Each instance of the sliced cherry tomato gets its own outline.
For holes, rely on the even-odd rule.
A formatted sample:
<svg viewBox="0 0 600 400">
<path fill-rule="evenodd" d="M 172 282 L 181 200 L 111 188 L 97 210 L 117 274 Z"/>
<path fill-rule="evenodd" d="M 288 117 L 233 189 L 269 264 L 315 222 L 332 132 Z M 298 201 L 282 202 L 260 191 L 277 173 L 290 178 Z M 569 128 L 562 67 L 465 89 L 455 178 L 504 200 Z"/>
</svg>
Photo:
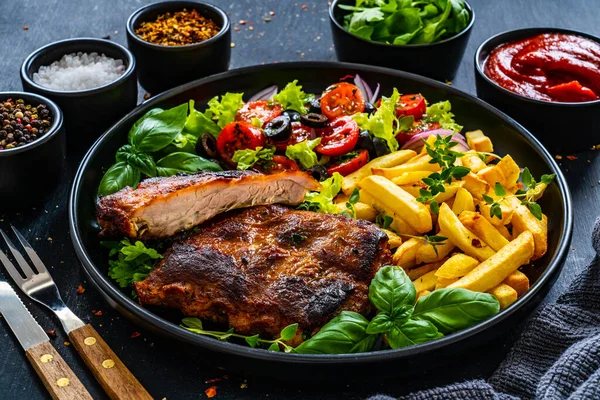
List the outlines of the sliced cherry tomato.
<svg viewBox="0 0 600 400">
<path fill-rule="evenodd" d="M 401 145 L 409 141 L 415 134 L 431 130 L 439 129 L 441 125 L 437 122 L 431 122 L 415 121 L 411 130 L 404 132 L 399 132 L 396 136 L 396 138 L 400 145 Z"/>
<path fill-rule="evenodd" d="M 357 86 L 345 82 L 341 82 L 330 86 L 326 89 L 321 98 L 320 102 L 322 113 L 330 119 L 334 119 L 338 117 L 352 115 L 364 111 L 365 105 L 365 100 Z"/>
<path fill-rule="evenodd" d="M 331 122 L 328 130 L 324 130 L 325 134 L 321 139 L 321 143 L 317 146 L 315 150 L 320 153 L 327 156 L 339 156 L 349 152 L 355 148 L 359 135 L 359 129 L 357 123 L 350 117 L 340 117 Z"/>
<path fill-rule="evenodd" d="M 270 143 L 274 145 L 277 151 L 281 152 L 285 152 L 286 148 L 291 145 L 292 145 L 308 140 L 311 134 L 311 128 L 305 126 L 299 122 L 292 122 L 292 133 L 288 139 L 284 141 L 275 141 L 271 140 Z"/>
<path fill-rule="evenodd" d="M 336 163 L 328 168 L 328 172 L 331 176 L 335 172 L 339 172 L 342 176 L 346 176 L 357 170 L 369 162 L 369 157 L 367 149 L 360 149 L 355 157 L 349 160 L 343 161 L 339 163 Z"/>
<path fill-rule="evenodd" d="M 285 171 L 297 171 L 300 169 L 296 162 L 292 160 L 285 156 L 279 155 L 273 155 L 273 164 L 268 170 L 269 173 L 273 173 Z"/>
<path fill-rule="evenodd" d="M 260 146 L 264 146 L 266 142 L 265 136 L 263 134 L 260 129 L 247 122 L 241 121 L 236 121 L 226 125 L 220 133 L 217 139 L 217 151 L 222 160 L 231 165 L 236 165 L 231 161 L 236 150 L 251 149 L 253 150 Z"/>
<path fill-rule="evenodd" d="M 236 113 L 236 120 L 251 123 L 253 118 L 257 118 L 261 120 L 264 126 L 273 119 L 282 114 L 282 105 L 270 103 L 265 100 L 259 100 L 257 101 L 252 101 L 244 104 L 242 108 Z"/>
<path fill-rule="evenodd" d="M 426 104 L 425 99 L 422 95 L 418 94 L 409 94 L 407 95 L 402 95 L 396 107 L 396 113 L 398 117 L 403 116 L 414 116 L 415 120 L 421 119 L 423 115 L 426 111 Z"/>
</svg>

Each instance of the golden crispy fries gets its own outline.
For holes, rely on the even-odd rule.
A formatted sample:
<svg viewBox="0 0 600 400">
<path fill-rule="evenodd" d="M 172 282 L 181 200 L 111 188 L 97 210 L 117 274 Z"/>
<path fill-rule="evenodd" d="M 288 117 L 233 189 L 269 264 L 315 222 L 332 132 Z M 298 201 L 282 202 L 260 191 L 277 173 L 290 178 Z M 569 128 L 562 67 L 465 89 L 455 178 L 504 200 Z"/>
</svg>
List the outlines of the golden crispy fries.
<svg viewBox="0 0 600 400">
<path fill-rule="evenodd" d="M 396 232 L 401 234 L 405 234 L 415 236 L 419 235 L 403 218 L 396 214 L 386 211 L 384 204 L 376 199 L 368 193 L 363 190 L 360 190 L 359 194 L 361 201 L 372 206 L 377 212 L 382 212 L 386 215 L 390 216 L 393 220 L 389 228 Z"/>
<path fill-rule="evenodd" d="M 441 203 L 447 201 L 451 198 L 455 196 L 457 192 L 464 184 L 464 182 L 460 181 L 455 181 L 457 182 L 453 182 L 450 184 L 444 184 L 445 192 L 439 193 L 436 198 L 437 203 Z"/>
<path fill-rule="evenodd" d="M 371 170 L 374 175 L 380 175 L 390 179 L 397 177 L 401 175 L 406 172 L 419 171 L 428 171 L 433 172 L 441 170 L 439 164 L 431 164 L 428 162 L 432 159 L 426 154 L 417 156 L 403 164 L 395 167 L 387 168 L 372 168 Z"/>
<path fill-rule="evenodd" d="M 492 256 L 456 282 L 448 286 L 448 288 L 463 288 L 475 291 L 484 292 L 490 290 L 498 285 L 521 266 L 528 263 L 533 255 L 534 251 L 534 243 L 533 236 L 530 231 L 525 231 L 498 252 Z"/>
<path fill-rule="evenodd" d="M 356 171 L 344 177 L 342 184 L 342 189 L 345 194 L 348 195 L 352 194 L 353 189 L 357 187 L 359 182 L 364 178 L 372 174 L 371 169 L 374 168 L 387 168 L 396 166 L 404 163 L 415 156 L 416 152 L 409 150 L 400 150 L 377 158 L 371 161 Z"/>
<path fill-rule="evenodd" d="M 415 258 L 417 264 L 437 262 L 446 257 L 455 247 L 455 246 L 450 240 L 446 240 L 444 244 L 434 246 L 430 244 L 425 245 L 419 248 L 417 251 Z M 440 235 L 444 235 L 441 232 Z"/>
<path fill-rule="evenodd" d="M 413 281 L 424 275 L 429 272 L 437 270 L 443 263 L 445 260 L 442 261 L 434 263 L 426 264 L 416 268 L 410 269 L 406 272 L 408 277 Z"/>
<path fill-rule="evenodd" d="M 495 166 L 489 166 L 477 172 L 477 176 L 481 179 L 485 181 L 492 187 L 497 183 L 499 183 L 505 186 L 504 181 L 505 183 L 505 178 L 501 170 Z"/>
<path fill-rule="evenodd" d="M 509 243 L 509 241 L 486 219 L 478 213 L 471 211 L 463 211 L 459 216 L 460 222 L 470 231 L 480 238 L 492 248 L 496 252 Z"/>
<path fill-rule="evenodd" d="M 395 214 L 401 215 L 406 222 L 415 230 L 420 233 L 429 232 L 432 228 L 432 219 L 428 207 L 423 204 L 416 201 L 414 197 L 396 185 L 388 179 L 381 176 L 370 176 L 365 178 L 359 183 L 359 187 L 381 202 L 385 208 L 385 210 Z"/>
<path fill-rule="evenodd" d="M 416 182 L 412 184 L 399 186 L 401 188 L 415 198 L 419 197 L 420 195 L 420 189 L 425 189 L 426 185 L 423 183 Z"/>
<path fill-rule="evenodd" d="M 371 221 L 375 221 L 376 217 L 377 217 L 378 213 L 372 206 L 366 203 L 362 202 L 357 202 L 354 206 L 354 210 L 356 215 L 356 219 L 361 219 Z M 339 213 L 344 212 L 347 208 L 345 202 L 336 203 L 336 207 Z"/>
<path fill-rule="evenodd" d="M 457 215 L 464 211 L 475 211 L 475 206 L 474 202 L 473 197 L 469 191 L 461 187 L 457 191 L 455 197 L 454 202 L 451 208 L 453 212 Z"/>
<path fill-rule="evenodd" d="M 494 250 L 476 235 L 472 233 L 462 224 L 458 218 L 452 211 L 447 204 L 443 203 L 440 207 L 438 221 L 440 227 L 440 231 L 446 236 L 458 247 L 467 254 L 481 261 L 484 261 L 495 254 Z"/>
<path fill-rule="evenodd" d="M 495 227 L 503 237 L 504 237 L 509 241 L 511 241 L 513 237 L 512 236 L 507 227 L 503 225 L 497 225 Z"/>
<path fill-rule="evenodd" d="M 423 291 L 417 294 L 417 301 L 423 297 L 429 295 L 431 292 L 428 290 L 424 290 L 426 291 Z"/>
<path fill-rule="evenodd" d="M 471 172 L 476 173 L 482 169 L 486 168 L 486 164 L 479 156 L 475 151 L 471 150 L 466 152 L 464 156 L 456 160 L 461 162 L 462 165 L 469 168 Z"/>
<path fill-rule="evenodd" d="M 518 270 L 516 270 L 507 277 L 503 282 L 505 284 L 513 288 L 517 293 L 519 297 L 523 295 L 529 289 L 530 285 L 528 277 L 522 272 Z"/>
<path fill-rule="evenodd" d="M 517 300 L 518 296 L 517 292 L 511 287 L 502 283 L 490 290 L 489 292 L 496 297 L 500 304 L 500 309 L 505 309 Z"/>
<path fill-rule="evenodd" d="M 437 277 L 435 274 L 435 270 L 433 270 L 423 275 L 414 281 L 413 282 L 416 292 L 419 293 L 426 290 L 431 291 L 435 290 L 435 288 L 437 281 Z"/>
<path fill-rule="evenodd" d="M 428 177 L 432 172 L 428 171 L 407 171 L 396 177 L 391 179 L 394 183 L 400 186 L 405 185 L 416 183 L 421 183 L 422 178 Z"/>
<path fill-rule="evenodd" d="M 436 276 L 440 279 L 456 279 L 460 278 L 464 276 L 476 267 L 480 263 L 477 259 L 461 253 L 457 253 L 452 256 L 445 262 L 440 267 L 436 272 Z"/>
<path fill-rule="evenodd" d="M 542 220 L 538 220 L 525 205 L 519 204 L 515 209 L 511 220 L 513 227 L 513 235 L 518 235 L 525 231 L 530 231 L 533 235 L 535 246 L 534 254 L 532 259 L 535 260 L 540 258 L 546 253 L 548 246 L 547 240 L 548 222 L 546 215 L 542 214 Z"/>
<path fill-rule="evenodd" d="M 451 279 L 445 278 L 440 278 L 438 275 L 437 280 L 435 287 L 435 290 L 441 289 L 446 287 L 451 284 L 457 281 L 459 279 L 457 278 L 449 278 Z"/>
<path fill-rule="evenodd" d="M 481 130 L 475 130 L 477 131 L 466 132 L 465 136 L 467 140 L 467 144 L 474 150 L 478 152 L 486 152 L 493 153 L 493 145 L 489 137 L 485 136 Z"/>
<path fill-rule="evenodd" d="M 489 186 L 486 181 L 480 178 L 475 174 L 471 172 L 469 174 L 462 178 L 462 180 L 464 183 L 463 188 L 469 191 L 474 197 L 478 199 L 482 199 L 482 194 L 485 194 L 488 190 Z"/>
<path fill-rule="evenodd" d="M 493 226 L 498 227 L 506 225 L 510 223 L 514 212 L 514 208 L 508 200 L 503 200 L 500 204 L 500 208 L 502 212 L 502 218 L 500 219 L 495 216 L 492 217 L 490 212 L 491 206 L 482 201 L 478 202 L 480 212 L 483 217 L 487 219 Z M 493 192 L 488 193 L 492 198 L 497 199 Z"/>
<path fill-rule="evenodd" d="M 508 190 L 512 188 L 516 185 L 520 175 L 520 169 L 519 167 L 510 155 L 506 155 L 496 164 L 496 168 L 500 171 L 504 178 L 503 184 L 504 188 Z"/>
<path fill-rule="evenodd" d="M 402 244 L 402 240 L 400 236 L 399 236 L 393 232 L 386 229 L 383 229 L 384 233 L 385 232 L 388 237 L 388 245 L 390 249 L 393 249 L 398 247 Z"/>
<path fill-rule="evenodd" d="M 393 261 L 395 265 L 400 266 L 406 269 L 412 266 L 416 265 L 415 259 L 417 250 L 424 245 L 424 241 L 420 239 L 416 238 L 410 238 L 410 239 L 402 243 L 397 249 L 393 256 Z"/>
</svg>

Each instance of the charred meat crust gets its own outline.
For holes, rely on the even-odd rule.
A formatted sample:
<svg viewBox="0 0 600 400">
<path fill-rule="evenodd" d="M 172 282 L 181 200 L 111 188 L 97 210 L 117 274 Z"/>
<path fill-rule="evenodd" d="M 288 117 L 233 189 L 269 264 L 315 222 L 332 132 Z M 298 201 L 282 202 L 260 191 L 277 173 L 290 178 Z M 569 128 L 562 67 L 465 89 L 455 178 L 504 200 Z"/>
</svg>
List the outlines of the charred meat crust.
<svg viewBox="0 0 600 400">
<path fill-rule="evenodd" d="M 184 239 L 173 245 L 146 280 L 133 284 L 140 302 L 143 306 L 157 306 L 179 309 L 185 316 L 194 316 L 224 324 L 243 334 L 260 334 L 265 337 L 276 337 L 284 326 L 297 322 L 300 328 L 292 343 L 302 342 L 301 333 L 311 334 L 344 309 L 365 314 L 369 312 L 368 287 L 376 271 L 392 260 L 385 233 L 370 222 L 350 219 L 342 216 L 294 210 L 280 205 L 270 205 L 229 212 L 203 225 Z"/>
</svg>

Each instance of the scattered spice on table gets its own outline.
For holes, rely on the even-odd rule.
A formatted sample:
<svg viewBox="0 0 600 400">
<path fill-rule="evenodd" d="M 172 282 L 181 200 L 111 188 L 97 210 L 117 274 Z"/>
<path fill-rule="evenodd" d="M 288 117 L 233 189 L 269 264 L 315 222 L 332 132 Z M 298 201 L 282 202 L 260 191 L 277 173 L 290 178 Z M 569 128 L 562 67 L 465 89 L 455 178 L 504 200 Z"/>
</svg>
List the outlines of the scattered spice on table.
<svg viewBox="0 0 600 400">
<path fill-rule="evenodd" d="M 25 25 L 21 28 L 25 31 L 26 31 L 30 28 L 26 25 Z"/>
<path fill-rule="evenodd" d="M 565 157 L 569 160 L 573 161 L 578 159 L 578 157 L 573 155 L 568 155 Z"/>
<path fill-rule="evenodd" d="M 47 335 L 51 338 L 55 338 L 56 336 L 56 330 L 46 330 Z"/>
<path fill-rule="evenodd" d="M 134 331 L 131 335 L 131 337 L 129 338 L 133 339 L 139 337 L 141 335 L 140 332 Z"/>
<path fill-rule="evenodd" d="M 151 43 L 167 46 L 180 46 L 193 44 L 205 41 L 216 35 L 221 29 L 215 22 L 201 15 L 194 9 L 190 11 L 183 9 L 183 11 L 176 12 L 172 14 L 169 12 L 158 16 L 156 20 L 143 22 L 135 32 L 141 39 Z"/>
<path fill-rule="evenodd" d="M 217 392 L 217 388 L 216 386 L 212 386 L 205 390 L 205 393 L 208 398 L 212 398 L 216 396 Z"/>
<path fill-rule="evenodd" d="M 558 160 L 562 160 L 563 157 L 561 155 L 557 155 L 554 157 Z"/>
<path fill-rule="evenodd" d="M 85 293 L 86 289 L 81 285 L 79 285 L 76 291 L 77 294 L 80 295 L 84 293 Z"/>
<path fill-rule="evenodd" d="M 22 99 L 7 99 L 0 102 L 0 150 L 7 150 L 25 145 L 33 142 L 43 136 L 51 128 L 53 117 L 45 104 L 31 104 Z"/>
<path fill-rule="evenodd" d="M 101 310 L 92 310 L 92 314 L 95 316 L 102 316 L 103 314 Z"/>
<path fill-rule="evenodd" d="M 72 344 L 68 341 L 66 341 L 63 343 L 65 347 L 68 347 Z"/>
</svg>

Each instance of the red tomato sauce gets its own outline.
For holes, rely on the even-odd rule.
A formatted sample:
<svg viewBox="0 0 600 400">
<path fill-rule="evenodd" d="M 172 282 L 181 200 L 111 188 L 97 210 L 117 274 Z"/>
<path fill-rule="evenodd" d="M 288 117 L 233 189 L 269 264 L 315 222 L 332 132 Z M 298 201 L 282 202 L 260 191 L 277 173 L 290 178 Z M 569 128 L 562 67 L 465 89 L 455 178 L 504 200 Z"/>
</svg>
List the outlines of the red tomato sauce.
<svg viewBox="0 0 600 400">
<path fill-rule="evenodd" d="M 551 33 L 538 35 L 524 40 L 508 43 L 500 46 L 493 50 L 485 63 L 484 70 L 485 75 L 502 87 L 513 92 L 533 99 L 549 101 L 568 102 L 580 102 L 597 100 L 600 93 L 600 44 L 589 39 L 569 34 Z"/>
</svg>

